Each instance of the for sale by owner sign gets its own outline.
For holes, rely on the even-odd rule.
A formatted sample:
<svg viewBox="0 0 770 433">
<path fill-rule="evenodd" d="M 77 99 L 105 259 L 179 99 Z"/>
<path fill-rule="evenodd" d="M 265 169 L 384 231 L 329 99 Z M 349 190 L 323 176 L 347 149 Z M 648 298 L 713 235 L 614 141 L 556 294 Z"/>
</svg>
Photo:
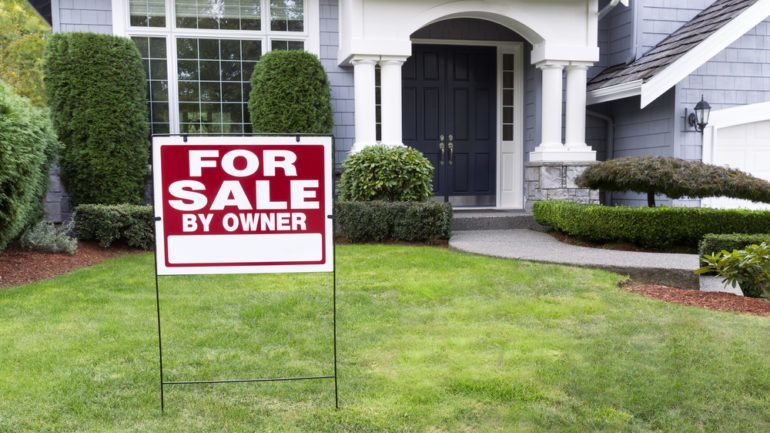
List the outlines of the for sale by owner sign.
<svg viewBox="0 0 770 433">
<path fill-rule="evenodd" d="M 288 137 L 208 137 L 154 137 L 153 142 L 154 190 L 156 222 L 157 271 L 159 275 L 244 273 L 327 272 L 333 271 L 332 194 L 332 145 L 330 137 Z"/>
</svg>

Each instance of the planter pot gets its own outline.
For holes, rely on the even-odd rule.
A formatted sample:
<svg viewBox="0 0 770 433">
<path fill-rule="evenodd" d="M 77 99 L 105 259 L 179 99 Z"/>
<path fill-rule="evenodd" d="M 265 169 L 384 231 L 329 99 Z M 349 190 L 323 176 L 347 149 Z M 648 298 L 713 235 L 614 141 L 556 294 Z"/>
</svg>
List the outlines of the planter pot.
<svg viewBox="0 0 770 433">
<path fill-rule="evenodd" d="M 722 283 L 722 278 L 717 276 L 700 276 L 700 290 L 706 292 L 716 292 L 729 293 L 734 294 L 738 296 L 744 296 L 742 291 L 738 285 L 734 289 L 730 284 L 726 285 Z"/>
</svg>

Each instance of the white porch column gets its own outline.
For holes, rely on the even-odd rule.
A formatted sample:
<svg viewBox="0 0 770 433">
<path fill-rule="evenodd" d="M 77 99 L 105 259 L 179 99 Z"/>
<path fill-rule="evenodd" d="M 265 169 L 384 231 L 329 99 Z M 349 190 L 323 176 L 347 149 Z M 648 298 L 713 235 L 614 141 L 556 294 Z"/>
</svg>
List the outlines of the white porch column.
<svg viewBox="0 0 770 433">
<path fill-rule="evenodd" d="M 596 152 L 591 149 L 586 143 L 585 139 L 586 123 L 586 103 L 587 81 L 587 70 L 590 65 L 589 63 L 573 62 L 566 68 L 567 74 L 566 128 L 565 145 L 569 154 L 569 161 L 596 161 Z"/>
<path fill-rule="evenodd" d="M 541 143 L 530 155 L 530 161 L 557 161 L 564 160 L 562 156 L 566 150 L 562 143 L 561 137 L 562 131 L 562 117 L 563 69 L 567 63 L 563 62 L 545 61 L 538 64 L 537 67 L 542 70 L 542 107 L 541 130 Z"/>
<path fill-rule="evenodd" d="M 381 71 L 381 117 L 382 143 L 389 145 L 403 145 L 402 138 L 402 65 L 406 61 L 406 57 L 394 56 L 383 56 L 379 63 Z"/>
<path fill-rule="evenodd" d="M 376 118 L 375 75 L 375 66 L 380 57 L 376 56 L 356 56 L 350 61 L 354 66 L 354 74 L 355 142 L 352 151 L 357 152 L 368 146 L 376 144 Z"/>
</svg>

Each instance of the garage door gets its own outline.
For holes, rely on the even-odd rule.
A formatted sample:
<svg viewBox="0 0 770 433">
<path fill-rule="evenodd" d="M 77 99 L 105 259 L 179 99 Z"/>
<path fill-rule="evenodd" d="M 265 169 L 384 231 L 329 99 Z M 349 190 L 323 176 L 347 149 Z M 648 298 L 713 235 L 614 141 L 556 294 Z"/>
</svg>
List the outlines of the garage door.
<svg viewBox="0 0 770 433">
<path fill-rule="evenodd" d="M 770 120 L 716 129 L 713 146 L 713 164 L 724 165 L 742 170 L 760 178 L 770 181 Z M 704 199 L 702 204 L 707 207 L 728 208 L 770 209 L 770 204 L 764 204 L 741 200 L 722 198 Z"/>
</svg>

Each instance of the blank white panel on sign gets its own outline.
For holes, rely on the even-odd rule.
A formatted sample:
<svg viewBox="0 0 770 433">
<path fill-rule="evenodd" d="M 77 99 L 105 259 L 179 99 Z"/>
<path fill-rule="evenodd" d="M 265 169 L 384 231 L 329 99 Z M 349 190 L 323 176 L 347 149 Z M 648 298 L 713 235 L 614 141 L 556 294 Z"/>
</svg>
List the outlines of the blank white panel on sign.
<svg viewBox="0 0 770 433">
<path fill-rule="evenodd" d="M 223 264 L 246 263 L 270 263 L 281 262 L 288 263 L 317 262 L 323 259 L 323 237 L 315 232 L 310 234 L 228 235 L 196 235 L 168 236 L 169 262 L 173 264 L 196 264 L 200 263 Z"/>
</svg>

